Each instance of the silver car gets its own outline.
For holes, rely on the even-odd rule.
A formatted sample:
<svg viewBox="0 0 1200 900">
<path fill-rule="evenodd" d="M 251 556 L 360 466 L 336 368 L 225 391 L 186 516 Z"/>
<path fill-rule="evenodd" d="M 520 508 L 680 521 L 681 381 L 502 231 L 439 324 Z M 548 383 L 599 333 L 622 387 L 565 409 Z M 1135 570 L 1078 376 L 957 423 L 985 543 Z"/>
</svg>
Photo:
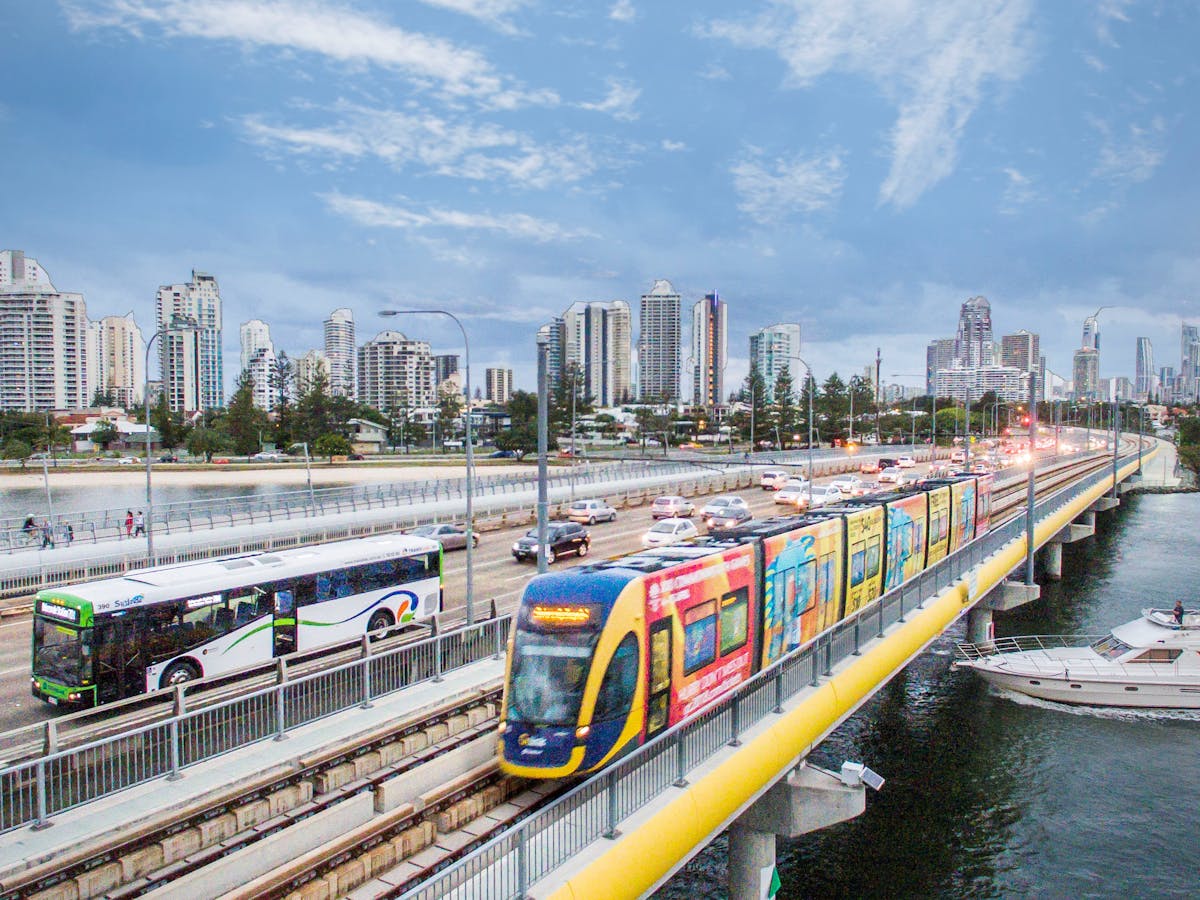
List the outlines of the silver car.
<svg viewBox="0 0 1200 900">
<path fill-rule="evenodd" d="M 695 505 L 684 497 L 668 495 L 656 498 L 653 502 L 651 508 L 652 519 L 677 518 L 688 518 L 695 514 Z"/>
<path fill-rule="evenodd" d="M 568 509 L 567 516 L 568 520 L 582 524 L 594 525 L 599 521 L 615 522 L 617 517 L 617 511 L 604 500 L 592 499 L 590 500 L 578 500 L 571 503 Z"/>
<path fill-rule="evenodd" d="M 408 534 L 424 537 L 438 541 L 445 550 L 466 549 L 466 534 L 465 527 L 449 523 L 440 523 L 419 526 L 408 531 Z M 472 546 L 477 547 L 479 543 L 479 535 L 477 531 L 472 531 L 472 537 L 473 541 Z"/>
<path fill-rule="evenodd" d="M 711 500 L 700 512 L 707 528 L 716 528 L 731 527 L 752 519 L 753 515 L 743 498 L 736 496 L 720 496 Z"/>
</svg>

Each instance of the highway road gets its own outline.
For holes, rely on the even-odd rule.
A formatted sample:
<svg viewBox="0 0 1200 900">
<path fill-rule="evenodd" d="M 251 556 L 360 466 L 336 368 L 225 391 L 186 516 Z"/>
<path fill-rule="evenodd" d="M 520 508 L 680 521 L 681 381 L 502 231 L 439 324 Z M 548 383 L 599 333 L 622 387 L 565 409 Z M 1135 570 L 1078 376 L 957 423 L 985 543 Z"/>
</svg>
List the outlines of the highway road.
<svg viewBox="0 0 1200 900">
<path fill-rule="evenodd" d="M 32 697 L 29 689 L 30 667 L 30 618 L 24 615 L 0 620 L 0 732 L 46 720 L 63 713 Z M 533 525 L 523 525 L 481 533 L 479 545 L 474 554 L 475 580 L 475 614 L 477 618 L 487 615 L 493 598 L 502 611 L 515 605 L 526 583 L 538 571 L 534 562 L 518 563 L 511 555 L 511 544 Z M 640 537 L 652 524 L 649 504 L 638 508 L 619 510 L 617 521 L 590 526 L 591 551 L 584 561 L 574 557 L 561 557 L 553 566 L 555 570 L 640 550 Z M 449 622 L 461 622 L 465 615 L 465 552 L 456 551 L 445 554 L 445 608 Z M 790 508 L 774 503 L 775 492 L 763 490 L 757 486 L 736 492 L 747 501 L 757 519 L 787 513 Z M 705 497 L 691 498 L 699 510 L 705 502 Z M 908 471 L 914 476 L 924 472 L 925 466 Z M 828 482 L 831 478 L 817 478 L 816 484 Z"/>
</svg>

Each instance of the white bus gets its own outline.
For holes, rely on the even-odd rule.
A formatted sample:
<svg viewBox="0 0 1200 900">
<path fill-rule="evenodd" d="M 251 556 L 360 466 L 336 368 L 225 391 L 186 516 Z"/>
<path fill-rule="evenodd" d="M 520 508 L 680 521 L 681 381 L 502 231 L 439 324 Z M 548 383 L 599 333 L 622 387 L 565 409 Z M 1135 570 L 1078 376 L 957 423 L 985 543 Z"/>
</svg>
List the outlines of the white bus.
<svg viewBox="0 0 1200 900">
<path fill-rule="evenodd" d="M 266 552 L 130 571 L 122 576 L 39 592 L 34 600 L 32 694 L 54 705 L 97 705 L 203 677 L 223 674 L 299 650 L 354 639 L 370 631 L 420 621 L 442 610 L 442 556 L 439 542 L 396 533 L 273 552 Z"/>
</svg>

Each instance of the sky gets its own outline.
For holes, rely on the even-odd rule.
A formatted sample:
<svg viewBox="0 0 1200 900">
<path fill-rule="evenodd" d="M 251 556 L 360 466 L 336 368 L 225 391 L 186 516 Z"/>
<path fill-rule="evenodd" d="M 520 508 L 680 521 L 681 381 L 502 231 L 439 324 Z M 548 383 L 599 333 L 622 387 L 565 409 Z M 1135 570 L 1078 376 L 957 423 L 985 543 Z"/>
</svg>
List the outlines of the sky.
<svg viewBox="0 0 1200 900">
<path fill-rule="evenodd" d="M 469 336 L 474 383 L 490 365 L 514 369 L 517 387 L 534 387 L 536 328 L 575 301 L 624 299 L 634 307 L 659 277 L 673 282 L 686 308 L 712 290 L 730 304 L 728 392 L 747 374 L 748 334 L 773 322 L 800 322 L 804 356 L 817 379 L 863 371 L 881 349 L 884 380 L 920 386 L 929 339 L 953 336 L 961 303 L 976 295 L 990 299 L 996 336 L 1023 328 L 1039 333 L 1049 369 L 1069 378 L 1083 319 L 1101 306 L 1101 376 L 1133 375 L 1135 337 L 1151 337 L 1157 366 L 1179 365 L 1181 321 L 1200 321 L 1200 193 L 1197 186 L 1200 5 L 1166 0 L 689 0 L 58 0 L 0 0 L 8 38 L 0 62 L 0 246 L 37 258 L 59 290 L 83 292 L 91 319 L 132 312 L 149 336 L 158 285 L 188 281 L 193 269 L 217 275 L 223 300 L 226 383 L 237 378 L 239 323 L 255 317 L 268 321 L 277 348 L 295 356 L 322 344 L 322 320 L 337 306 L 354 310 L 360 342 L 390 327 L 431 343 L 435 352 L 460 352 L 457 327 L 443 317 L 379 319 L 381 308 L 442 308 L 459 316 Z"/>
</svg>

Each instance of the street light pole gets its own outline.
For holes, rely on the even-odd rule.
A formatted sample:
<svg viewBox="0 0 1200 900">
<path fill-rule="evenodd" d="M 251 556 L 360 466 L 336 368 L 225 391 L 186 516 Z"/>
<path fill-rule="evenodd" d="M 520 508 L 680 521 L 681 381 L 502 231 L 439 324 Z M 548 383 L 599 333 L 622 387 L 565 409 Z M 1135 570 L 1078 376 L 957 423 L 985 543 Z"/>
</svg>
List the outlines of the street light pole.
<svg viewBox="0 0 1200 900">
<path fill-rule="evenodd" d="M 474 596 L 473 547 L 474 543 L 473 522 L 473 496 L 474 466 L 472 430 L 469 340 L 465 328 L 459 318 L 449 311 L 438 309 L 418 309 L 406 310 L 389 309 L 378 312 L 381 317 L 393 317 L 401 315 L 440 315 L 448 317 L 458 326 L 464 341 L 465 386 L 466 396 L 465 427 L 465 445 L 467 474 L 466 483 L 466 618 L 468 626 L 474 622 Z"/>
<path fill-rule="evenodd" d="M 548 569 L 547 555 L 548 531 L 548 495 L 547 472 L 548 432 L 548 357 L 549 337 L 539 332 L 537 339 L 537 381 L 538 403 L 537 436 L 537 501 L 536 514 L 538 550 L 536 560 L 539 574 L 545 573 Z"/>
</svg>

